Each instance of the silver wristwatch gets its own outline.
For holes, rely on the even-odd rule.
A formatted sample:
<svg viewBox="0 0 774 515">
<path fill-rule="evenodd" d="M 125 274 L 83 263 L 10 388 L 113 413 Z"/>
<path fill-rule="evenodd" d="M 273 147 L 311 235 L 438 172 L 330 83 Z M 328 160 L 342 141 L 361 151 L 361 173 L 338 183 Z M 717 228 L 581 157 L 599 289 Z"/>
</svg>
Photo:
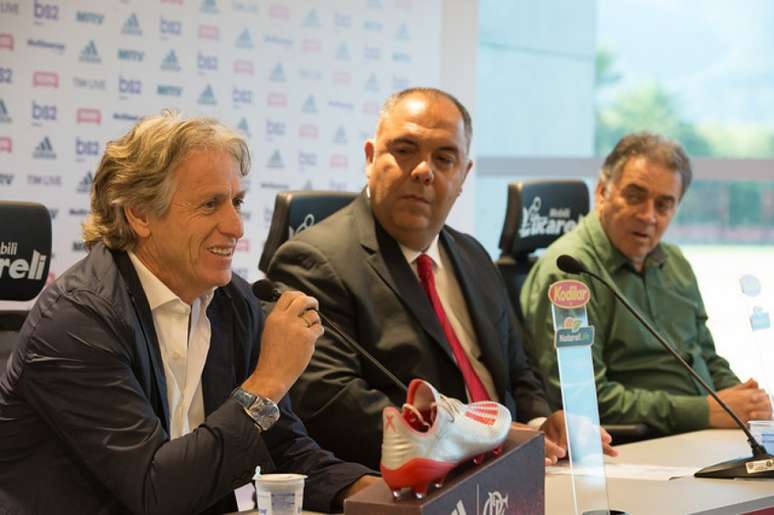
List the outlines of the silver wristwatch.
<svg viewBox="0 0 774 515">
<path fill-rule="evenodd" d="M 271 399 L 261 396 L 255 395 L 237 386 L 232 392 L 230 396 L 234 399 L 241 405 L 246 415 L 250 417 L 258 429 L 262 431 L 267 431 L 276 423 L 280 416 L 280 412 L 278 406 Z"/>
</svg>

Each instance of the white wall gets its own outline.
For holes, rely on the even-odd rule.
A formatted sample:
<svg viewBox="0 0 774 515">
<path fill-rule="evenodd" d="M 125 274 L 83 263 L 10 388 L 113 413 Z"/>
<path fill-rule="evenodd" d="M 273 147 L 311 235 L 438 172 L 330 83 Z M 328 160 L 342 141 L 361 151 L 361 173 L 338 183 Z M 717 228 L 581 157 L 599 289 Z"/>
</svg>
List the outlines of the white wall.
<svg viewBox="0 0 774 515">
<path fill-rule="evenodd" d="M 216 117 L 246 133 L 254 160 L 245 212 L 245 235 L 234 261 L 235 270 L 252 281 L 258 277 L 257 265 L 277 190 L 308 188 L 358 190 L 364 185 L 362 141 L 371 135 L 381 103 L 393 91 L 415 85 L 447 85 L 464 99 L 473 99 L 475 88 L 476 7 L 475 2 L 430 0 L 275 0 L 179 0 L 100 2 L 89 0 L 21 0 L 0 2 L 0 199 L 37 200 L 51 210 L 54 238 L 53 274 L 58 275 L 84 254 L 79 238 L 80 224 L 88 209 L 88 186 L 106 142 L 126 132 L 137 118 L 168 107 Z M 453 43 L 471 64 L 471 73 L 457 76 L 446 59 L 445 45 Z M 472 229 L 472 214 L 461 216 Z M 461 203 L 472 209 L 472 197 Z"/>
<path fill-rule="evenodd" d="M 443 0 L 441 43 L 439 51 L 440 73 L 440 87 L 456 96 L 469 111 L 475 124 L 477 119 L 476 88 L 477 64 L 479 37 L 479 9 L 478 2 L 469 0 Z M 475 232 L 475 210 L 477 179 L 477 171 L 474 158 L 474 166 L 463 187 L 463 192 L 457 200 L 448 220 L 448 224 L 461 231 L 471 233 Z M 476 149 L 479 144 L 477 135 L 474 134 L 470 156 L 476 156 Z"/>
</svg>

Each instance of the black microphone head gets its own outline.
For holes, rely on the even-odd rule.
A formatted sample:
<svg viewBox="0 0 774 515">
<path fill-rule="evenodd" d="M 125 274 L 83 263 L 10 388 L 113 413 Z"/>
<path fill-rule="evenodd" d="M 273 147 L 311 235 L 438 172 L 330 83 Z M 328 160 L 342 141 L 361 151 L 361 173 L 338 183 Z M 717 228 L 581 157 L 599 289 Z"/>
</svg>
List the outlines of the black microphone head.
<svg viewBox="0 0 774 515">
<path fill-rule="evenodd" d="M 252 284 L 252 290 L 255 296 L 262 301 L 271 302 L 275 302 L 280 297 L 281 293 L 274 283 L 268 279 L 262 279 Z"/>
<path fill-rule="evenodd" d="M 556 261 L 557 267 L 562 271 L 566 273 L 573 274 L 578 274 L 582 273 L 587 272 L 587 268 L 580 262 L 571 256 L 565 254 L 559 256 Z"/>
</svg>

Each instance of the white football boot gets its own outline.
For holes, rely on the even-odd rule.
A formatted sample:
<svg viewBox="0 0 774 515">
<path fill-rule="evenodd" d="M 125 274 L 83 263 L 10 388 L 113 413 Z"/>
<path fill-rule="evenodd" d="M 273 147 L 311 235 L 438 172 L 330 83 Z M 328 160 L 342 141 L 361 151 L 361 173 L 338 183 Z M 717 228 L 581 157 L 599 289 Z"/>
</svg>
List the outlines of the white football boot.
<svg viewBox="0 0 774 515">
<path fill-rule="evenodd" d="M 394 407 L 388 407 L 383 410 L 383 437 L 381 463 L 380 467 L 383 477 L 396 499 L 400 496 L 401 489 L 408 487 L 412 489 L 416 497 L 421 499 L 425 496 L 430 485 L 440 486 L 447 474 L 457 465 L 481 456 L 490 451 L 499 452 L 511 425 L 511 413 L 501 404 L 490 401 L 483 401 L 467 404 L 440 394 L 431 384 L 419 379 L 415 379 L 410 382 L 406 403 L 400 411 Z"/>
</svg>

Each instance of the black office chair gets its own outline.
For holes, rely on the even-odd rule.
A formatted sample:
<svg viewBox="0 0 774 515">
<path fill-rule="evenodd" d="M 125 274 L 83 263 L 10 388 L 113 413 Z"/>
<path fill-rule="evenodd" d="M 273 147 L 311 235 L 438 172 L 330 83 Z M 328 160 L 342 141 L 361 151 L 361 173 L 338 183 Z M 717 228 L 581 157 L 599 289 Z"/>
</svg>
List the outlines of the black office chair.
<svg viewBox="0 0 774 515">
<path fill-rule="evenodd" d="M 319 222 L 329 216 L 354 200 L 358 193 L 352 192 L 305 190 L 307 191 L 287 191 L 278 193 L 275 200 L 275 205 L 270 228 L 259 262 L 259 269 L 265 273 L 274 254 L 281 245 L 296 234 Z"/>
<path fill-rule="evenodd" d="M 505 219 L 499 243 L 501 254 L 496 264 L 504 279 L 513 306 L 519 319 L 524 321 L 519 301 L 519 293 L 529 271 L 538 258 L 538 252 L 546 248 L 562 235 L 575 227 L 582 217 L 588 213 L 590 201 L 588 187 L 583 180 L 537 180 L 512 182 L 508 186 L 508 198 Z"/>
<path fill-rule="evenodd" d="M 504 279 L 514 310 L 522 323 L 523 313 L 520 305 L 519 294 L 527 275 L 543 250 L 565 233 L 573 229 L 590 208 L 589 188 L 583 180 L 564 180 L 547 180 L 521 181 L 509 183 L 507 209 L 499 245 L 502 253 L 496 263 Z M 646 424 L 604 424 L 605 429 L 612 435 L 615 444 L 628 443 L 654 437 Z"/>
<path fill-rule="evenodd" d="M 0 201 L 0 301 L 27 301 L 33 299 L 45 286 L 48 276 L 51 252 L 51 220 L 48 210 L 42 205 L 33 203 Z M 27 316 L 27 309 L 5 309 L 0 311 L 0 377 L 5 373 L 7 361 L 15 346 L 18 334 Z"/>
</svg>

